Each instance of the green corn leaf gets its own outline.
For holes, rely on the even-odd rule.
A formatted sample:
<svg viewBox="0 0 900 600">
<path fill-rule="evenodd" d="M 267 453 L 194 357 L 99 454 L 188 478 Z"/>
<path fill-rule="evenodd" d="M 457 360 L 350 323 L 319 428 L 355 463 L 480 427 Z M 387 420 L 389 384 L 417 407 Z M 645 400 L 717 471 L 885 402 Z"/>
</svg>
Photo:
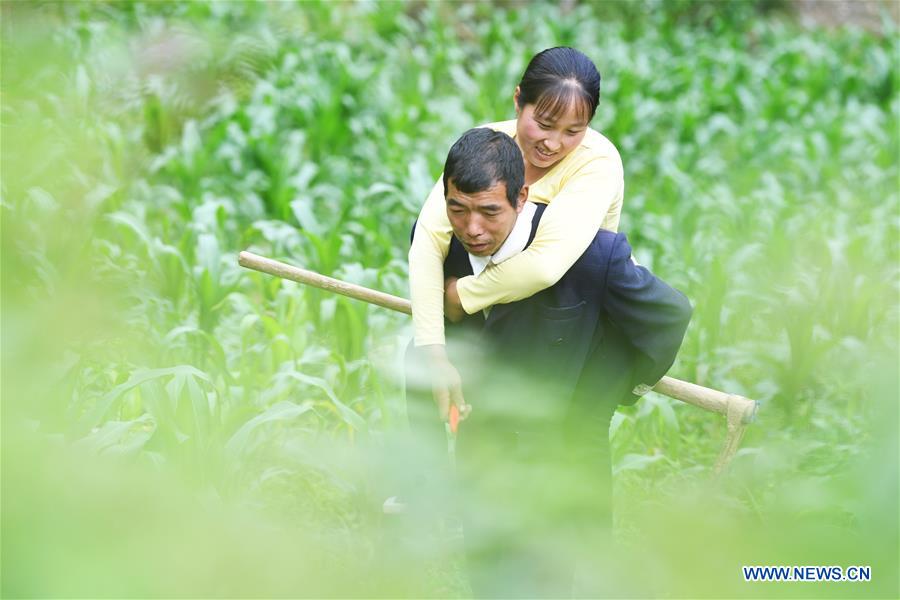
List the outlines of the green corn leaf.
<svg viewBox="0 0 900 600">
<path fill-rule="evenodd" d="M 177 375 L 190 375 L 211 383 L 209 376 L 201 371 L 189 365 L 182 365 L 174 367 L 160 369 L 140 370 L 132 374 L 127 381 L 114 388 L 98 400 L 95 406 L 84 414 L 79 420 L 76 426 L 76 431 L 86 432 L 101 422 L 104 417 L 118 399 L 126 392 L 149 381 L 158 380 Z"/>
<path fill-rule="evenodd" d="M 315 377 L 309 376 L 295 371 L 288 373 L 288 377 L 292 378 L 305 384 L 321 389 L 326 395 L 335 407 L 345 423 L 360 431 L 365 431 L 368 429 L 366 421 L 362 417 L 339 400 L 331 387 L 325 380 Z"/>
<path fill-rule="evenodd" d="M 156 422 L 150 415 L 146 414 L 132 421 L 111 421 L 106 423 L 96 431 L 76 442 L 75 446 L 86 448 L 98 454 L 110 454 L 133 455 L 140 451 L 147 442 L 153 435 L 156 429 Z"/>
<path fill-rule="evenodd" d="M 626 454 L 618 464 L 614 466 L 613 473 L 617 474 L 624 471 L 641 471 L 645 469 L 649 466 L 658 462 L 664 458 L 663 455 L 650 455 L 632 454 Z"/>
<path fill-rule="evenodd" d="M 259 428 L 269 423 L 292 420 L 312 410 L 312 403 L 306 403 L 298 405 L 287 401 L 283 401 L 274 405 L 261 414 L 253 418 L 243 425 L 228 441 L 225 447 L 226 452 L 233 457 L 240 456 L 245 452 L 252 437 Z"/>
</svg>

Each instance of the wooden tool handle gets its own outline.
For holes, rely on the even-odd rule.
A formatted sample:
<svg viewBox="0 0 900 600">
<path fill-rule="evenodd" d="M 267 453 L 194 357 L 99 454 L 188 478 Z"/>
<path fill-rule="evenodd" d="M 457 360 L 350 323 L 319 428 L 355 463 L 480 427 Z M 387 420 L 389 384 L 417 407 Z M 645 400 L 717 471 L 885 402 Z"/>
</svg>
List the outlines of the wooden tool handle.
<svg viewBox="0 0 900 600">
<path fill-rule="evenodd" d="M 410 300 L 346 282 L 244 251 L 239 254 L 239 264 L 244 267 L 293 281 L 333 292 L 407 314 L 412 314 Z M 754 418 L 759 403 L 738 395 L 729 394 L 695 384 L 665 376 L 651 389 L 659 393 L 704 409 L 726 415 L 730 413 L 740 415 L 741 422 L 748 423 Z"/>
<path fill-rule="evenodd" d="M 239 254 L 239 264 L 244 267 L 300 283 L 308 285 L 360 300 L 399 312 L 412 315 L 410 300 L 322 275 L 313 271 L 306 270 L 248 252 L 244 251 Z"/>
</svg>

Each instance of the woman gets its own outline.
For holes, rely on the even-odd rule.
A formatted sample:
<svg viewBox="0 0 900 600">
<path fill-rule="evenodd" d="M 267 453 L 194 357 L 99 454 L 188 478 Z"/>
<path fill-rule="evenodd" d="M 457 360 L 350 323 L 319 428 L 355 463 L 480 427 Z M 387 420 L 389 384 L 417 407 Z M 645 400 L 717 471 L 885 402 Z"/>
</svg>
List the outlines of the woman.
<svg viewBox="0 0 900 600">
<path fill-rule="evenodd" d="M 590 59 L 573 48 L 559 47 L 541 51 L 531 60 L 513 96 L 517 119 L 486 125 L 514 137 L 526 161 L 525 184 L 529 186 L 529 200 L 548 204 L 535 239 L 525 251 L 472 277 L 463 278 L 450 285 L 447 291 L 447 317 L 460 318 L 462 309 L 470 315 L 495 304 L 513 302 L 528 297 L 556 283 L 586 249 L 599 227 L 617 231 L 624 192 L 623 170 L 619 153 L 611 142 L 589 126 L 599 100 L 600 75 Z M 444 282 L 442 265 L 453 233 L 446 213 L 442 182 L 439 178 L 419 216 L 409 256 L 409 270 L 416 346 L 422 348 L 430 364 L 433 393 L 442 419 L 446 420 L 450 401 L 458 406 L 463 419 L 468 412 L 461 390 L 459 374 L 446 357 L 444 333 Z"/>
</svg>

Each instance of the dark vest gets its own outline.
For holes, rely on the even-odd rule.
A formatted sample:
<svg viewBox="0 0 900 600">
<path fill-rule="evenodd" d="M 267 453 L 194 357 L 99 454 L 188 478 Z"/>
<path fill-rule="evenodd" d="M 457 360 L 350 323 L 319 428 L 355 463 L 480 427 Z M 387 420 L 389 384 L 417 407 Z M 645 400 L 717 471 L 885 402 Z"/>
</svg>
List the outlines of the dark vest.
<svg viewBox="0 0 900 600">
<path fill-rule="evenodd" d="M 524 376 L 535 385 L 528 384 L 550 408 L 548 414 L 556 416 L 566 413 L 573 402 L 613 402 L 632 404 L 638 399 L 631 392 L 638 383 L 655 384 L 672 364 L 690 319 L 691 307 L 686 298 L 631 260 L 631 249 L 624 235 L 600 229 L 586 251 L 556 284 L 521 301 L 493 306 L 486 320 L 482 313 L 471 315 L 460 325 L 447 324 L 448 346 L 451 338 L 476 335 L 475 342 L 463 346 L 464 359 L 471 358 L 473 346 L 477 346 L 487 367 L 479 387 L 504 369 L 496 365 L 509 365 L 512 378 L 519 382 Z M 473 274 L 468 255 L 454 236 L 444 266 L 446 276 L 462 277 Z M 538 203 L 528 244 L 532 242 L 546 206 Z M 502 381 L 498 387 L 509 389 Z"/>
</svg>

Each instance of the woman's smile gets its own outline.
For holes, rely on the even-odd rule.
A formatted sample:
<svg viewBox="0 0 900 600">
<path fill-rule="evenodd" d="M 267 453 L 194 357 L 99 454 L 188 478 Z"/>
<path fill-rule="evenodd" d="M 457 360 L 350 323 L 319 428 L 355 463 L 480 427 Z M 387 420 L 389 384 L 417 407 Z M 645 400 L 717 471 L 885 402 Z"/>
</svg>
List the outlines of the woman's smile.
<svg viewBox="0 0 900 600">
<path fill-rule="evenodd" d="M 550 152 L 545 150 L 539 146 L 535 146 L 535 150 L 539 157 L 544 160 L 555 160 L 557 152 Z"/>
</svg>

